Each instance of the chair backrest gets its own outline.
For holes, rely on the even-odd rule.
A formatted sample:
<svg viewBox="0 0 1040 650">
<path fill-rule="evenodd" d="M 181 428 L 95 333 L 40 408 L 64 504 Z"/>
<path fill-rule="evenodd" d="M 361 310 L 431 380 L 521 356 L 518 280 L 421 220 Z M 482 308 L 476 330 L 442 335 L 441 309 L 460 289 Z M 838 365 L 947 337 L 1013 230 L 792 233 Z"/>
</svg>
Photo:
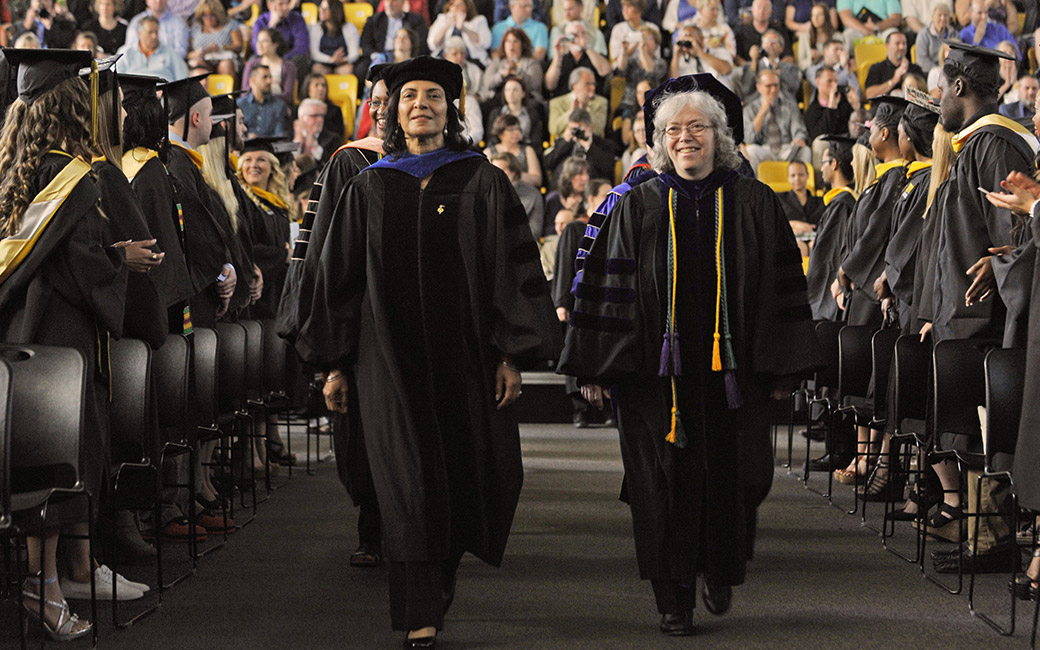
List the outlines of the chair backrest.
<svg viewBox="0 0 1040 650">
<path fill-rule="evenodd" d="M 1017 442 L 1023 399 L 1026 359 L 1026 349 L 993 349 L 985 356 L 986 427 L 985 434 L 985 443 L 986 467 L 993 467 L 992 459 L 998 454 L 1014 455 Z"/>
<path fill-rule="evenodd" d="M 217 387 L 218 409 L 221 414 L 233 411 L 243 406 L 246 396 L 245 376 L 246 372 L 247 344 L 245 327 L 238 323 L 218 323 L 216 328 L 218 336 L 217 354 L 220 371 L 220 381 Z"/>
<path fill-rule="evenodd" d="M 240 323 L 246 331 L 246 348 L 245 383 L 251 397 L 259 397 L 264 387 L 263 381 L 264 375 L 263 367 L 264 363 L 263 334 L 263 326 L 259 320 L 245 320 Z"/>
<path fill-rule="evenodd" d="M 168 335 L 164 345 L 152 353 L 152 374 L 157 400 L 158 423 L 161 428 L 177 429 L 183 433 L 186 431 L 192 354 L 189 339 L 181 334 Z"/>
<path fill-rule="evenodd" d="M 355 25 L 360 33 L 363 29 L 369 17 L 373 15 L 374 9 L 371 3 L 367 2 L 354 2 L 350 3 L 344 3 L 343 7 L 346 19 Z"/>
<path fill-rule="evenodd" d="M 622 101 L 626 87 L 626 80 L 624 76 L 620 75 L 616 75 L 611 78 L 610 86 L 609 109 L 611 114 L 613 114 Z"/>
<path fill-rule="evenodd" d="M 0 357 L 0 530 L 8 527 L 11 520 L 10 471 L 10 443 L 11 437 L 10 424 L 13 392 L 11 388 L 11 369 L 7 361 Z"/>
<path fill-rule="evenodd" d="M 898 428 L 905 419 L 926 420 L 928 395 L 927 387 L 931 385 L 930 380 L 932 367 L 930 343 L 921 343 L 919 334 L 903 335 L 896 340 L 893 361 L 895 368 L 893 379 L 896 385 L 893 392 L 894 402 L 887 405 L 887 418 Z"/>
<path fill-rule="evenodd" d="M 934 431 L 937 437 L 946 433 L 978 437 L 982 435 L 977 408 L 985 403 L 985 348 L 988 343 L 969 339 L 950 339 L 938 342 L 933 350 L 934 404 Z"/>
<path fill-rule="evenodd" d="M 318 5 L 312 2 L 303 2 L 300 6 L 301 13 L 307 25 L 315 25 L 318 21 Z"/>
<path fill-rule="evenodd" d="M 838 388 L 840 396 L 844 398 L 848 396 L 865 397 L 869 391 L 872 365 L 872 340 L 875 330 L 868 326 L 844 326 L 839 333 L 839 375 Z"/>
<path fill-rule="evenodd" d="M 836 389 L 839 381 L 839 351 L 838 344 L 839 334 L 844 324 L 834 321 L 823 321 L 816 324 L 815 330 L 817 350 L 821 368 L 816 372 L 815 383 L 817 391 L 824 387 Z"/>
<path fill-rule="evenodd" d="M 757 171 L 758 180 L 767 185 L 777 193 L 785 192 L 790 190 L 790 185 L 787 178 L 787 171 L 788 163 L 785 161 L 764 161 L 759 164 Z"/>
<path fill-rule="evenodd" d="M 264 320 L 263 325 L 263 347 L 264 351 L 263 370 L 264 377 L 263 384 L 266 391 L 273 392 L 284 392 L 286 388 L 286 367 L 288 347 L 284 339 L 278 336 L 274 320 Z"/>
<path fill-rule="evenodd" d="M 196 327 L 192 336 L 193 363 L 194 369 L 195 397 L 194 403 L 195 423 L 201 425 L 208 426 L 216 423 L 218 412 L 217 388 L 220 377 L 220 370 L 218 355 L 218 335 L 214 329 Z"/>
<path fill-rule="evenodd" d="M 328 100 L 341 108 L 346 133 L 352 133 L 358 101 L 358 81 L 356 76 L 352 74 L 325 74 L 328 90 Z"/>
<path fill-rule="evenodd" d="M 206 80 L 207 89 L 210 94 L 215 96 L 227 94 L 234 91 L 234 76 L 226 74 L 211 74 Z"/>
<path fill-rule="evenodd" d="M 248 26 L 252 27 L 256 20 L 260 14 L 260 7 L 259 3 L 253 5 L 251 11 L 249 19 L 244 23 Z"/>
<path fill-rule="evenodd" d="M 900 335 L 900 329 L 893 327 L 877 330 L 872 339 L 872 372 L 874 388 L 874 413 L 878 415 L 886 412 L 889 379 L 895 344 Z"/>
<path fill-rule="evenodd" d="M 80 452 L 84 421 L 88 364 L 82 353 L 75 349 L 45 346 L 30 346 L 0 343 L 0 356 L 8 362 L 12 375 L 11 385 L 12 393 L 9 426 L 11 431 L 10 464 L 12 493 L 16 493 L 49 488 L 73 488 L 79 486 Z"/>
<path fill-rule="evenodd" d="M 157 431 L 153 430 L 150 369 L 151 349 L 145 342 L 137 339 L 124 338 L 110 342 L 111 389 L 110 400 L 110 417 L 111 455 L 115 462 L 138 462 L 149 456 L 157 441 Z"/>
</svg>

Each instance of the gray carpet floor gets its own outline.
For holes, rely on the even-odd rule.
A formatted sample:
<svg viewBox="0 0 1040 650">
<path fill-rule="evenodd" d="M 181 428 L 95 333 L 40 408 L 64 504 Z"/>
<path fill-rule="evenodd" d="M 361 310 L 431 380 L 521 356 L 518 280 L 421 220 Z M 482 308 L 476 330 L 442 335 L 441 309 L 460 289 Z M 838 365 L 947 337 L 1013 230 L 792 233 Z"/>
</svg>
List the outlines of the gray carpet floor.
<svg viewBox="0 0 1040 650">
<path fill-rule="evenodd" d="M 665 638 L 656 631 L 657 617 L 649 585 L 638 580 L 628 508 L 616 500 L 622 472 L 615 431 L 603 428 L 578 431 L 563 425 L 525 425 L 522 430 L 526 473 L 525 484 L 503 568 L 493 569 L 467 556 L 459 571 L 457 596 L 438 645 L 444 648 L 817 648 L 1027 648 L 1031 607 L 1019 607 L 1019 630 L 1012 638 L 999 637 L 969 614 L 966 595 L 951 596 L 924 580 L 919 571 L 883 549 L 877 534 L 808 489 L 778 465 L 771 495 L 760 510 L 760 536 L 746 585 L 736 589 L 732 612 L 715 618 L 699 607 L 696 612 L 697 634 L 689 638 Z M 100 647 L 110 650 L 153 648 L 182 650 L 399 648 L 402 635 L 389 630 L 385 569 L 349 569 L 346 558 L 356 545 L 356 517 L 330 463 L 322 463 L 313 477 L 299 473 L 260 507 L 258 520 L 232 536 L 228 547 L 202 560 L 197 575 L 167 592 L 160 611 L 127 630 L 114 630 L 107 606 L 101 608 Z M 1006 576 L 986 576 L 979 585 L 979 605 L 990 612 L 1007 613 Z M 10 608 L 4 610 L 3 647 L 13 647 Z M 834 500 L 851 506 L 851 488 L 840 486 Z M 908 551 L 911 537 L 904 529 L 894 541 Z M 146 577 L 140 569 L 128 569 L 127 576 Z M 823 488 L 825 476 L 818 474 L 812 483 Z M 87 604 L 79 600 L 75 608 L 85 614 Z"/>
</svg>

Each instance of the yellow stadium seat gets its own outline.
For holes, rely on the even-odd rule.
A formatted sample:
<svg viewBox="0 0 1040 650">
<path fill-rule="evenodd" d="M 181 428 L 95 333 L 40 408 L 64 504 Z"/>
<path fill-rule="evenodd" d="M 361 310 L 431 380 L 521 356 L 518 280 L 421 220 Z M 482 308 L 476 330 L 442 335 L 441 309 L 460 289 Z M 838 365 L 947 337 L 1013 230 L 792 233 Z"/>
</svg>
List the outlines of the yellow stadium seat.
<svg viewBox="0 0 1040 650">
<path fill-rule="evenodd" d="M 251 16 L 245 24 L 251 27 L 259 16 L 260 12 L 260 8 L 259 4 L 253 4 L 251 10 Z"/>
<path fill-rule="evenodd" d="M 1037 61 L 1035 48 L 1029 48 L 1027 57 L 1029 64 L 1029 69 L 1031 73 L 1035 72 L 1037 69 Z"/>
<path fill-rule="evenodd" d="M 757 172 L 758 179 L 770 187 L 777 193 L 790 191 L 791 187 L 787 179 L 787 172 L 789 163 L 785 161 L 764 161 L 759 164 Z M 808 175 L 807 185 L 806 189 L 810 195 L 815 195 L 815 186 L 814 169 L 811 163 L 806 163 Z"/>
<path fill-rule="evenodd" d="M 372 16 L 374 10 L 372 4 L 365 2 L 354 2 L 350 3 L 344 3 L 343 7 L 345 14 L 347 20 L 355 25 L 360 33 L 363 29 L 368 18 Z"/>
<path fill-rule="evenodd" d="M 874 63 L 884 60 L 887 55 L 886 46 L 884 43 L 870 42 L 861 42 L 855 45 L 854 56 L 857 73 L 861 88 L 865 88 L 865 80 L 870 67 Z"/>
<path fill-rule="evenodd" d="M 312 2 L 303 2 L 300 6 L 301 13 L 307 25 L 315 25 L 318 21 L 318 5 Z"/>
<path fill-rule="evenodd" d="M 331 74 L 325 76 L 328 87 L 328 100 L 339 106 L 342 111 L 345 131 L 349 138 L 354 129 L 354 123 L 358 102 L 358 81 L 356 76 L 351 74 L 347 75 Z"/>
<path fill-rule="evenodd" d="M 619 159 L 615 162 L 614 177 L 614 185 L 620 184 L 624 178 L 624 174 L 626 170 L 623 168 L 621 159 Z"/>
<path fill-rule="evenodd" d="M 606 26 L 606 22 L 605 19 L 601 19 L 601 14 L 600 7 L 597 3 L 597 5 L 594 9 L 594 15 L 593 24 L 597 26 L 598 28 L 602 28 Z"/>
<path fill-rule="evenodd" d="M 212 95 L 221 95 L 230 93 L 234 91 L 234 76 L 225 74 L 213 74 L 206 78 L 207 91 Z"/>
<path fill-rule="evenodd" d="M 917 64 L 917 57 L 916 42 L 910 49 L 910 59 L 912 64 Z"/>
<path fill-rule="evenodd" d="M 627 81 L 623 75 L 618 74 L 611 78 L 610 91 L 610 114 L 613 115 L 623 98 Z"/>
</svg>

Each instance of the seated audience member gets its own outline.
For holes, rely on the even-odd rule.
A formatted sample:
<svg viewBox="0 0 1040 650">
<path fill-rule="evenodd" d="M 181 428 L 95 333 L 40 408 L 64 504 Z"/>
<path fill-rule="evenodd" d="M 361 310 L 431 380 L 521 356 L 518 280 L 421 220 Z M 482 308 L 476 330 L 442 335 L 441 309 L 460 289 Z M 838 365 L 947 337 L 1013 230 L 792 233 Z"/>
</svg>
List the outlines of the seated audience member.
<svg viewBox="0 0 1040 650">
<path fill-rule="evenodd" d="M 581 0 L 565 0 L 554 3 L 553 15 L 553 26 L 549 33 L 549 48 L 547 54 L 550 59 L 555 59 L 557 52 L 557 42 L 565 36 L 569 35 L 566 29 L 568 23 L 578 21 L 584 26 L 587 43 L 586 47 L 598 53 L 608 65 L 607 71 L 609 74 L 609 64 L 607 44 L 603 33 L 593 23 L 594 12 L 585 12 L 586 6 Z M 596 3 L 589 3 L 589 7 L 595 7 Z"/>
<path fill-rule="evenodd" d="M 752 48 L 759 48 L 768 30 L 774 31 L 778 35 L 784 35 L 787 29 L 778 21 L 773 18 L 773 4 L 768 0 L 755 0 L 751 5 L 751 21 L 740 24 L 735 30 L 737 51 L 737 63 L 743 64 L 752 60 Z M 781 44 L 781 51 L 776 59 L 782 58 L 788 61 L 793 61 L 793 48 L 784 37 Z"/>
<path fill-rule="evenodd" d="M 946 0 L 901 0 L 901 11 L 903 20 L 905 27 L 904 32 L 909 33 L 918 34 L 928 27 L 933 18 L 935 8 L 940 4 L 946 4 Z"/>
<path fill-rule="evenodd" d="M 448 38 L 443 49 L 442 58 L 455 63 L 462 69 L 463 81 L 469 97 L 470 92 L 475 94 L 480 92 L 484 72 L 479 65 L 466 59 L 466 45 L 461 37 L 453 36 Z"/>
<path fill-rule="evenodd" d="M 850 137 L 854 139 L 859 138 L 869 131 L 865 124 L 870 120 L 870 115 L 868 111 L 861 107 L 853 112 L 849 119 L 847 131 Z"/>
<path fill-rule="evenodd" d="M 741 79 L 739 88 L 745 103 L 754 96 L 758 75 L 762 70 L 770 70 L 776 73 L 781 82 L 780 91 L 786 98 L 796 102 L 801 90 L 802 73 L 794 63 L 781 58 L 784 47 L 784 38 L 779 31 L 770 29 L 761 37 L 761 47 L 753 46 L 749 54 L 749 61 L 742 66 L 738 73 Z"/>
<path fill-rule="evenodd" d="M 561 80 L 567 80 L 574 69 L 581 67 L 591 70 L 595 77 L 595 84 L 598 91 L 605 87 L 605 81 L 611 70 L 611 62 L 591 45 L 587 26 L 582 21 L 572 21 L 563 26 L 563 33 L 554 41 L 552 61 L 546 71 L 544 80 L 546 91 L 546 96 L 554 98 L 566 93 L 567 89 Z M 573 3 L 577 0 L 567 0 Z M 594 33 L 600 34 L 597 29 Z"/>
<path fill-rule="evenodd" d="M 502 21 L 510 17 L 511 13 L 510 0 L 493 0 L 493 14 L 488 24 L 494 24 Z M 532 9 L 532 17 L 536 20 L 548 26 L 549 22 L 546 18 L 545 10 L 541 2 L 534 2 Z M 442 0 L 437 4 L 443 7 L 447 2 Z"/>
<path fill-rule="evenodd" d="M 34 0 L 29 3 L 21 20 L 14 24 L 14 39 L 25 33 L 33 33 L 40 42 L 42 47 L 47 49 L 62 48 L 69 48 L 75 38 L 77 27 L 75 19 L 63 3 L 56 3 L 52 0 Z"/>
<path fill-rule="evenodd" d="M 901 32 L 891 32 L 886 39 L 886 58 L 870 66 L 865 82 L 865 97 L 869 99 L 876 96 L 890 94 L 902 97 L 901 84 L 905 75 L 911 72 L 922 74 L 921 68 L 909 61 L 906 35 Z"/>
<path fill-rule="evenodd" d="M 503 36 L 494 57 L 485 68 L 481 82 L 481 87 L 475 91 L 482 102 L 491 101 L 499 93 L 506 77 L 517 76 L 523 79 L 525 87 L 533 97 L 541 98 L 543 71 L 540 63 L 533 58 L 532 44 L 525 31 L 519 28 L 510 28 Z"/>
<path fill-rule="evenodd" d="M 310 98 L 321 101 L 326 107 L 324 123 L 324 131 L 333 135 L 337 141 L 341 142 L 345 139 L 344 130 L 343 114 L 339 106 L 329 100 L 328 86 L 326 78 L 322 75 L 313 73 L 305 77 L 300 87 L 300 95 L 301 101 Z"/>
<path fill-rule="evenodd" d="M 869 36 L 886 37 L 899 29 L 902 21 L 902 8 L 900 0 L 838 0 L 836 4 L 839 18 L 844 30 L 843 36 L 847 49 L 852 52 L 857 41 Z M 865 9 L 874 15 L 860 21 L 860 14 Z"/>
<path fill-rule="evenodd" d="M 611 120 L 612 125 L 620 117 L 621 121 L 620 140 L 621 148 L 626 148 L 631 145 L 633 137 L 633 122 L 636 115 L 644 104 L 646 95 L 652 88 L 648 81 L 642 80 L 636 87 L 636 95 L 632 103 L 620 103 Z M 618 133 L 614 132 L 615 151 L 618 149 L 617 140 Z"/>
<path fill-rule="evenodd" d="M 942 70 L 946 58 L 950 50 L 950 46 L 944 42 L 939 48 L 938 59 L 938 64 L 931 69 L 926 77 L 928 90 L 936 100 L 940 97 L 941 93 L 938 88 L 939 81 L 942 75 Z"/>
<path fill-rule="evenodd" d="M 356 26 L 346 19 L 342 2 L 338 0 L 322 0 L 319 6 L 318 22 L 308 27 L 309 51 L 311 62 L 311 71 L 323 74 L 354 74 L 354 64 L 360 56 L 360 34 Z"/>
<path fill-rule="evenodd" d="M 681 27 L 678 33 L 678 38 L 673 47 L 673 52 L 669 70 L 670 77 L 674 78 L 690 74 L 703 73 L 710 73 L 724 85 L 728 88 L 733 89 L 730 75 L 733 69 L 732 58 L 725 47 L 711 48 L 706 47 L 701 29 L 693 24 L 688 24 Z"/>
<path fill-rule="evenodd" d="M 699 10 L 697 0 L 667 0 L 663 3 L 664 9 L 660 25 L 665 32 L 674 33 L 680 25 L 691 23 L 696 16 Z"/>
<path fill-rule="evenodd" d="M 159 22 L 155 17 L 148 15 L 138 20 L 136 25 L 137 37 L 132 45 L 124 45 L 119 52 L 123 55 L 118 64 L 120 72 L 124 73 L 159 77 L 171 81 L 183 79 L 188 76 L 188 69 L 182 57 L 168 47 L 160 43 L 159 34 L 160 27 Z"/>
<path fill-rule="evenodd" d="M 320 165 L 324 165 L 342 142 L 335 134 L 325 129 L 325 121 L 327 110 L 325 103 L 320 100 L 308 98 L 301 101 L 298 111 L 298 116 L 294 123 L 294 136 L 293 141 L 298 144 L 297 155 L 308 155 Z"/>
<path fill-rule="evenodd" d="M 810 163 L 811 153 L 807 143 L 808 134 L 801 113 L 796 104 L 781 93 L 779 77 L 773 70 L 761 70 L 756 87 L 758 96 L 744 106 L 743 113 L 746 155 L 756 173 L 760 162 L 767 160 L 799 160 Z"/>
<path fill-rule="evenodd" d="M 992 20 L 1005 26 L 1011 33 L 1016 34 L 1020 31 L 1019 12 L 1015 2 L 1004 0 L 986 0 L 987 13 Z M 972 0 L 954 0 L 953 10 L 956 21 L 959 26 L 968 26 L 972 21 Z"/>
<path fill-rule="evenodd" d="M 190 33 L 190 50 L 187 58 L 190 65 L 195 66 L 203 64 L 211 66 L 220 74 L 236 75 L 240 65 L 240 54 L 243 50 L 243 40 L 240 28 L 241 24 L 236 21 L 229 20 L 222 4 L 217 0 L 201 0 L 194 13 L 194 19 Z"/>
<path fill-rule="evenodd" d="M 241 88 L 246 91 L 250 90 L 252 70 L 257 66 L 262 65 L 269 69 L 271 77 L 271 94 L 280 97 L 287 107 L 294 104 L 298 69 L 296 65 L 291 59 L 284 55 L 287 45 L 277 29 L 264 29 L 256 37 L 256 55 L 249 60 L 244 67 Z"/>
<path fill-rule="evenodd" d="M 622 104 L 633 105 L 636 94 L 636 87 L 640 82 L 645 81 L 655 88 L 668 78 L 669 63 L 660 57 L 660 46 L 661 38 L 659 29 L 655 25 L 647 24 L 639 29 L 642 39 L 640 44 L 631 54 L 625 47 L 618 61 L 620 70 L 625 80 L 625 91 L 621 100 Z"/>
<path fill-rule="evenodd" d="M 492 130 L 491 126 L 500 115 L 511 115 L 518 118 L 524 142 L 539 148 L 547 136 L 545 132 L 544 111 L 544 106 L 528 97 L 523 81 L 520 77 L 514 76 L 506 79 L 502 87 L 502 104 L 496 107 L 489 112 L 485 123 L 489 125 L 488 131 Z"/>
<path fill-rule="evenodd" d="M 427 44 L 433 56 L 441 56 L 448 38 L 457 37 L 462 39 L 465 45 L 468 59 L 479 62 L 482 66 L 487 64 L 491 42 L 491 32 L 485 17 L 478 13 L 472 0 L 451 0 L 445 4 L 443 12 L 437 15 L 436 19 L 429 28 Z"/>
<path fill-rule="evenodd" d="M 592 123 L 592 131 L 597 135 L 603 136 L 606 128 L 608 105 L 607 99 L 596 94 L 594 73 L 587 68 L 577 68 L 572 71 L 567 84 L 571 89 L 569 93 L 552 99 L 549 103 L 549 134 L 556 137 L 562 136 L 568 124 L 569 118 L 573 110 L 581 108 L 586 110 L 591 115 Z"/>
<path fill-rule="evenodd" d="M 491 132 L 491 143 L 483 152 L 489 159 L 493 159 L 494 155 L 500 153 L 508 153 L 515 157 L 521 168 L 521 178 L 527 184 L 534 187 L 542 186 L 542 174 L 537 152 L 532 146 L 524 142 L 519 119 L 509 114 L 500 114 L 494 121 Z"/>
<path fill-rule="evenodd" d="M 536 60 L 541 61 L 545 59 L 548 46 L 548 31 L 545 24 L 532 17 L 533 5 L 533 0 L 509 0 L 510 16 L 496 23 L 492 30 L 491 47 L 495 49 L 499 48 L 507 31 L 513 28 L 520 28 L 526 33 L 531 42 L 532 55 Z"/>
<path fill-rule="evenodd" d="M 96 36 L 92 32 L 82 31 L 77 35 L 72 44 L 71 49 L 90 52 L 96 58 L 102 57 L 102 53 L 98 45 Z"/>
<path fill-rule="evenodd" d="M 14 41 L 13 47 L 17 49 L 43 49 L 40 41 L 34 32 L 25 32 L 16 38 Z"/>
<path fill-rule="evenodd" d="M 916 62 L 923 72 L 928 73 L 939 64 L 939 50 L 946 41 L 959 41 L 957 30 L 951 25 L 952 12 L 948 4 L 940 2 L 933 8 L 930 24 L 918 31 L 915 43 L 916 51 Z"/>
<path fill-rule="evenodd" d="M 811 233 L 819 222 L 824 208 L 822 199 L 809 193 L 807 189 L 808 170 L 805 164 L 800 161 L 792 161 L 788 167 L 787 177 L 791 186 L 790 190 L 777 195 L 792 228 L 796 236 Z M 803 242 L 798 241 L 804 255 L 808 255 L 808 248 Z"/>
<path fill-rule="evenodd" d="M 805 79 L 815 87 L 817 71 L 824 66 L 832 68 L 836 72 L 839 87 L 844 86 L 854 91 L 862 101 L 863 97 L 856 72 L 854 62 L 849 56 L 845 48 L 844 42 L 839 39 L 832 39 L 824 45 L 824 56 L 821 62 L 813 65 L 805 72 Z"/>
<path fill-rule="evenodd" d="M 509 178 L 527 214 L 532 234 L 536 240 L 542 236 L 545 206 L 543 196 L 536 186 L 532 186 L 523 180 L 523 166 L 517 157 L 510 153 L 504 152 L 498 152 L 490 155 L 490 161 L 497 167 L 503 170 Z"/>
<path fill-rule="evenodd" d="M 621 159 L 622 165 L 622 173 L 626 174 L 634 162 L 647 153 L 645 134 L 645 129 L 644 112 L 641 110 L 636 113 L 631 125 L 632 135 L 631 142 L 623 154 Z M 602 201 L 591 200 L 590 205 L 598 206 Z M 598 188 L 594 186 L 592 190 L 594 194 Z"/>
<path fill-rule="evenodd" d="M 546 195 L 546 205 L 542 236 L 550 236 L 556 234 L 554 225 L 557 212 L 564 207 L 564 198 L 576 201 L 579 205 L 585 198 L 589 189 L 590 174 L 588 161 L 579 157 L 570 157 L 561 165 L 555 181 L 555 190 Z M 580 201 L 572 197 L 580 197 Z"/>
<path fill-rule="evenodd" d="M 167 0 L 146 0 L 147 9 L 137 14 L 130 19 L 127 29 L 125 46 L 129 48 L 137 45 L 139 35 L 138 24 L 145 16 L 150 16 L 157 20 L 159 25 L 159 42 L 177 54 L 182 59 L 186 59 L 189 48 L 190 34 L 186 21 L 169 9 Z"/>
<path fill-rule="evenodd" d="M 1018 82 L 1018 102 L 1000 104 L 999 110 L 1000 114 L 1016 120 L 1032 120 L 1035 110 L 1035 104 L 1038 92 L 1038 82 L 1036 77 L 1032 75 L 1023 75 Z"/>
<path fill-rule="evenodd" d="M 275 136 L 288 136 L 290 132 L 290 114 L 286 103 L 279 97 L 271 93 L 272 80 L 270 71 L 266 65 L 258 64 L 252 68 L 249 78 L 250 91 L 239 98 L 237 104 L 242 111 L 248 138 Z"/>
<path fill-rule="evenodd" d="M 714 52 L 724 48 L 729 54 L 731 62 L 735 61 L 737 50 L 735 33 L 731 27 L 726 23 L 724 18 L 720 20 L 722 9 L 720 0 L 698 0 L 698 12 L 692 23 L 699 28 L 703 37 L 705 48 Z"/>
<path fill-rule="evenodd" d="M 611 27 L 609 43 L 609 54 L 612 67 L 616 70 L 623 70 L 621 58 L 624 53 L 630 56 L 636 53 L 642 42 L 642 36 L 639 30 L 648 22 L 641 16 L 647 5 L 645 0 L 621 0 L 621 11 L 624 19 Z"/>
<path fill-rule="evenodd" d="M 293 60 L 298 66 L 306 62 L 310 49 L 310 39 L 307 25 L 299 11 L 292 10 L 290 0 L 268 0 L 267 5 L 268 11 L 260 14 L 253 25 L 251 44 L 254 51 L 258 51 L 259 47 L 257 41 L 259 35 L 263 30 L 274 29 L 280 33 L 285 44 L 281 55 Z"/>
<path fill-rule="evenodd" d="M 1017 101 L 1018 62 L 1017 47 L 1012 41 L 1001 41 L 995 49 L 1009 55 L 1014 58 L 1001 58 L 999 65 L 999 76 L 1001 83 L 998 92 L 999 102 L 1004 103 Z"/>
<path fill-rule="evenodd" d="M 393 42 L 393 48 L 388 51 L 374 54 L 370 59 L 370 64 L 375 65 L 383 63 L 401 63 L 417 56 L 420 51 L 420 45 L 419 34 L 410 28 L 405 27 L 398 30 Z"/>
<path fill-rule="evenodd" d="M 410 28 L 415 35 L 418 46 L 417 54 L 425 53 L 427 34 L 426 21 L 418 14 L 405 11 L 405 0 L 386 0 L 383 11 L 375 14 L 367 19 L 361 34 L 361 57 L 355 65 L 358 78 L 362 78 L 372 62 L 371 60 L 374 55 L 395 51 L 396 43 L 395 37 L 402 28 Z M 383 62 L 388 60 L 384 55 Z"/>
<path fill-rule="evenodd" d="M 824 46 L 835 36 L 836 30 L 830 19 L 832 9 L 826 3 L 818 2 L 811 7 L 810 21 L 801 29 L 792 31 L 796 36 L 798 45 L 796 62 L 800 70 L 805 71 L 811 66 L 822 62 Z M 793 17 L 796 5 L 788 3 L 787 8 L 788 13 Z M 786 24 L 790 29 L 791 21 Z"/>
<path fill-rule="evenodd" d="M 597 176 L 613 178 L 614 174 L 615 157 L 611 143 L 605 139 L 594 134 L 589 113 L 583 109 L 576 109 L 571 112 L 565 131 L 555 140 L 554 146 L 545 154 L 545 164 L 547 172 L 554 173 L 562 163 L 571 158 L 578 157 L 587 160 L 590 172 Z"/>
<path fill-rule="evenodd" d="M 606 5 L 605 19 L 606 27 L 605 33 L 610 33 L 616 25 L 627 20 L 624 11 L 624 4 L 623 0 L 607 0 Z M 642 6 L 641 17 L 643 21 L 659 25 L 661 21 L 661 11 L 662 3 L 658 0 L 643 0 L 640 6 Z M 613 44 L 610 48 L 611 55 L 613 52 Z"/>
<path fill-rule="evenodd" d="M 959 32 L 960 40 L 967 44 L 996 49 L 1001 42 L 1008 41 L 1013 45 L 1016 58 L 1021 60 L 1021 54 L 1014 36 L 1004 24 L 991 19 L 988 15 L 986 0 L 971 0 L 970 23 Z"/>
<path fill-rule="evenodd" d="M 92 6 L 93 16 L 81 25 L 81 29 L 95 34 L 98 45 L 103 53 L 109 55 L 115 54 L 125 43 L 127 36 L 128 23 L 121 15 L 123 8 L 122 0 L 95 0 Z"/>
<path fill-rule="evenodd" d="M 846 132 L 848 120 L 854 110 L 860 106 L 858 97 L 851 89 L 841 89 L 838 84 L 836 73 L 831 68 L 823 67 L 817 70 L 816 83 L 817 89 L 806 111 L 805 119 L 810 139 L 814 140 L 821 135 L 839 135 Z"/>
</svg>

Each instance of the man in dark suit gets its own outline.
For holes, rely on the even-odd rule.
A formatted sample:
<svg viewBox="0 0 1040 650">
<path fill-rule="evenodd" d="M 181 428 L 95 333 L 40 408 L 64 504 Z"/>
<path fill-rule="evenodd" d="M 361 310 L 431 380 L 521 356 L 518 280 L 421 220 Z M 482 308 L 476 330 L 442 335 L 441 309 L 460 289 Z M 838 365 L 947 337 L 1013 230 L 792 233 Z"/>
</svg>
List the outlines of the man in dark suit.
<svg viewBox="0 0 1040 650">
<path fill-rule="evenodd" d="M 404 11 L 404 0 L 386 0 L 384 12 L 376 14 L 366 20 L 361 36 L 361 56 L 355 66 L 355 73 L 361 79 L 366 72 L 372 55 L 379 52 L 392 51 L 394 38 L 400 28 L 407 27 L 415 31 L 419 38 L 419 54 L 427 54 L 427 27 L 421 15 Z"/>
</svg>

